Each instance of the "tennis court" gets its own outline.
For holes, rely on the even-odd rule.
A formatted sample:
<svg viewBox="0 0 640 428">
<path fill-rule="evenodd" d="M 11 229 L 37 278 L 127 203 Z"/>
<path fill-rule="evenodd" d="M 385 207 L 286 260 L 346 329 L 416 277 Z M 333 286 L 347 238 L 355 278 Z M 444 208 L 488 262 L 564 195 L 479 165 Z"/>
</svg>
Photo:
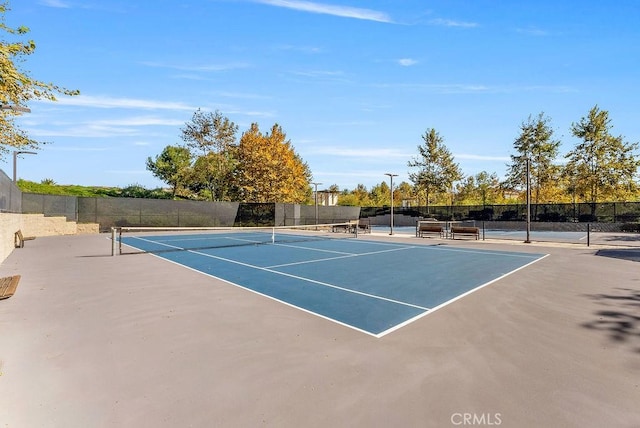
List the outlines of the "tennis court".
<svg viewBox="0 0 640 428">
<path fill-rule="evenodd" d="M 640 247 L 640 234 L 636 233 L 622 232 L 610 232 L 593 229 L 588 232 L 586 224 L 582 225 L 583 230 L 542 230 L 534 229 L 530 231 L 528 240 L 541 242 L 582 245 L 600 245 L 630 247 Z M 525 241 L 527 237 L 526 229 L 499 229 L 488 227 L 483 227 L 483 222 L 464 222 L 478 227 L 479 231 L 479 239 L 484 240 Z M 394 235 L 407 236 L 414 236 L 417 234 L 415 226 L 394 226 Z M 379 234 L 387 234 L 391 231 L 389 225 L 383 226 L 377 225 L 372 227 L 373 232 Z M 440 222 L 444 224 L 449 222 Z"/>
<path fill-rule="evenodd" d="M 543 258 L 544 254 L 457 248 L 444 245 L 430 245 L 354 239 L 335 239 L 346 235 L 342 233 L 324 234 L 320 237 L 314 235 L 289 233 L 276 241 L 269 229 L 255 231 L 241 229 L 239 233 L 226 230 L 214 233 L 160 234 L 139 233 L 122 236 L 121 242 L 132 249 L 153 254 L 159 257 L 327 319 L 377 337 L 381 337 L 471 292 L 502 278 Z"/>
<path fill-rule="evenodd" d="M 615 249 L 458 239 L 423 239 L 412 236 L 388 236 L 388 230 L 338 242 L 317 240 L 203 249 L 173 249 L 113 257 L 109 253 L 110 237 L 103 235 L 41 237 L 14 251 L 0 267 L 0 275 L 22 275 L 16 294 L 0 303 L 0 393 L 3 397 L 0 420 L 9 427 L 55 426 L 76 427 L 274 426 L 283 427 L 459 426 L 467 415 L 507 427 L 563 426 L 572 427 L 636 426 L 640 423 L 638 373 L 639 340 L 637 261 Z M 308 276 L 314 281 L 343 285 L 374 295 L 382 288 L 387 298 L 426 307 L 385 337 L 334 321 L 336 309 L 326 315 L 295 305 L 236 285 L 258 287 L 282 281 L 287 275 Z M 288 283 L 286 293 L 337 304 L 355 292 L 330 294 L 322 287 L 307 287 L 308 280 Z M 467 289 L 491 283 L 435 311 L 426 296 L 464 283 Z M 353 311 L 370 303 L 364 297 L 350 300 Z M 181 265 L 165 257 L 194 262 L 199 270 Z M 235 285 L 219 278 L 227 270 Z"/>
</svg>

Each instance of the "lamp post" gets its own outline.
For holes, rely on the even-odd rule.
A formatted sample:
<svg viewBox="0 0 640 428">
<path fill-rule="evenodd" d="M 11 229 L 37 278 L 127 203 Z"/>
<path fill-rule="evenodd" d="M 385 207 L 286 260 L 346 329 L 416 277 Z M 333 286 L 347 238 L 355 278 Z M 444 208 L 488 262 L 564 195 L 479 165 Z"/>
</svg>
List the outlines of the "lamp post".
<svg viewBox="0 0 640 428">
<path fill-rule="evenodd" d="M 393 177 L 395 177 L 399 175 L 397 174 L 390 173 L 386 173 L 384 174 L 390 177 L 390 185 L 391 199 L 390 204 L 391 208 L 390 221 L 390 235 L 393 235 L 394 218 L 393 220 L 394 213 L 393 194 Z"/>
<path fill-rule="evenodd" d="M 16 183 L 17 181 L 17 156 L 20 154 L 38 154 L 30 151 L 13 151 L 13 182 Z M 12 105 L 2 104 L 0 106 L 0 110 L 10 110 L 23 113 L 29 113 L 32 111 L 28 108 L 19 106 Z"/>
<path fill-rule="evenodd" d="M 531 221 L 530 217 L 531 209 L 531 203 L 530 198 L 531 194 L 530 189 L 530 160 L 527 156 L 526 161 L 526 239 L 523 243 L 531 243 L 530 239 Z"/>
<path fill-rule="evenodd" d="M 314 195 L 315 197 L 315 223 L 317 226 L 318 222 L 318 185 L 320 185 L 323 183 L 315 182 L 310 183 L 313 184 L 315 187 Z"/>
<path fill-rule="evenodd" d="M 13 151 L 13 182 L 17 184 L 17 156 L 20 154 L 37 154 L 36 152 L 26 151 Z"/>
<path fill-rule="evenodd" d="M 19 112 L 30 113 L 31 111 L 29 108 L 17 106 L 3 104 L 1 105 L 0 106 L 0 110 L 11 110 Z"/>
</svg>

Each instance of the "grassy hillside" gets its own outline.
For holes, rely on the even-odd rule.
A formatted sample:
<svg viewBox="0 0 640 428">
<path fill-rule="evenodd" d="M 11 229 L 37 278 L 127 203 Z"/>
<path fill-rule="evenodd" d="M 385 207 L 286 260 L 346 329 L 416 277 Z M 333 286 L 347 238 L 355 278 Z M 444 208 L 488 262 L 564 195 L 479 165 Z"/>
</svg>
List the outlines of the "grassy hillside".
<svg viewBox="0 0 640 428">
<path fill-rule="evenodd" d="M 125 188 L 92 186 L 66 185 L 60 185 L 53 183 L 46 182 L 38 183 L 20 179 L 17 184 L 21 191 L 31 193 L 87 197 L 133 197 L 163 199 L 171 198 L 171 194 L 163 189 L 157 189 L 149 190 L 139 185 L 133 185 Z"/>
</svg>

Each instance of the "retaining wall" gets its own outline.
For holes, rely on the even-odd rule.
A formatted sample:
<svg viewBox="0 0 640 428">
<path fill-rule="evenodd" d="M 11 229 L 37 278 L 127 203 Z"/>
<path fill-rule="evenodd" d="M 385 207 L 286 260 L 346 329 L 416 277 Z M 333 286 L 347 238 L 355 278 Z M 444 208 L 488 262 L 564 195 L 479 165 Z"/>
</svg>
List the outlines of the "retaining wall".
<svg viewBox="0 0 640 428">
<path fill-rule="evenodd" d="M 86 234 L 91 233 L 98 233 L 99 229 L 99 224 L 78 224 L 75 222 L 70 222 L 64 217 L 46 217 L 41 214 L 28 214 L 0 213 L 0 263 L 4 261 L 11 253 L 15 249 L 14 242 L 16 231 L 22 230 L 24 236 L 34 236 L 38 237 L 64 235 Z"/>
</svg>

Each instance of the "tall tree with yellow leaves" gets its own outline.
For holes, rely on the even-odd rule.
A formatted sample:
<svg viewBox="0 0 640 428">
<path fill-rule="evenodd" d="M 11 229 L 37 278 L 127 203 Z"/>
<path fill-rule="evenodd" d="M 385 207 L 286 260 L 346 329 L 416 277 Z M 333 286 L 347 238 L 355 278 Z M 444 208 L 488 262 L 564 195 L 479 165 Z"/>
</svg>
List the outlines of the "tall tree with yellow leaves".
<svg viewBox="0 0 640 428">
<path fill-rule="evenodd" d="M 0 158 L 10 151 L 9 147 L 36 149 L 41 143 L 32 139 L 15 124 L 15 117 L 28 110 L 26 105 L 29 100 L 38 99 L 56 100 L 56 93 L 67 95 L 77 95 L 80 91 L 64 89 L 51 83 L 46 83 L 32 78 L 18 67 L 19 63 L 23 61 L 25 56 L 33 54 L 36 48 L 36 43 L 32 40 L 22 41 L 18 40 L 29 32 L 29 28 L 22 26 L 13 29 L 5 24 L 5 13 L 10 10 L 7 1 L 0 3 L 0 32 L 5 33 L 0 41 L 0 102 L 1 106 L 0 113 Z"/>
<path fill-rule="evenodd" d="M 270 133 L 262 134 L 257 124 L 253 123 L 248 131 L 244 132 L 238 145 L 236 154 L 238 162 L 235 174 L 236 188 L 239 194 L 237 199 L 247 202 L 264 202 L 303 203 L 308 201 L 311 196 L 311 190 L 310 183 L 312 175 L 308 166 L 295 151 L 283 130 L 278 124 L 273 125 Z"/>
</svg>

